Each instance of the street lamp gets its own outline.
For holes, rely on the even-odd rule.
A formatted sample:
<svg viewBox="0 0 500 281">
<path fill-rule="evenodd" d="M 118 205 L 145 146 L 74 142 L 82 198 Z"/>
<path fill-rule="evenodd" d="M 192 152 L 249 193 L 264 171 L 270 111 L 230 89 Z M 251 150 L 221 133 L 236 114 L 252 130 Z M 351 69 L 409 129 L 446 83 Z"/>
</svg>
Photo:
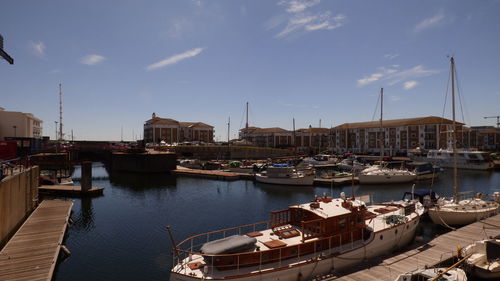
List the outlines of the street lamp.
<svg viewBox="0 0 500 281">
<path fill-rule="evenodd" d="M 17 137 L 17 132 L 16 134 L 17 130 L 16 132 L 17 126 L 15 125 L 13 126 L 14 132 L 14 137 Z"/>
</svg>

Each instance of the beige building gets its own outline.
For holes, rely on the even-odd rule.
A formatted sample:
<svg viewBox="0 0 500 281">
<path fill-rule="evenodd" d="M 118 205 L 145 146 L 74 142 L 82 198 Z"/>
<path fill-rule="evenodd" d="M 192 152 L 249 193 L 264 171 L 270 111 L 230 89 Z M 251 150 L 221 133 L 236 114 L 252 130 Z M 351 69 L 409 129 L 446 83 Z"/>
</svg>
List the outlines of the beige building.
<svg viewBox="0 0 500 281">
<path fill-rule="evenodd" d="M 200 122 L 180 122 L 174 119 L 157 117 L 155 113 L 153 113 L 152 118 L 144 123 L 144 139 L 146 143 L 159 143 L 162 141 L 169 144 L 178 143 L 186 141 L 197 141 L 209 143 L 212 143 L 214 134 L 213 126 Z"/>
<path fill-rule="evenodd" d="M 375 153 L 380 153 L 381 145 L 380 140 L 384 139 L 384 155 L 406 154 L 408 150 L 419 147 L 425 149 L 436 149 L 449 147 L 449 142 L 453 128 L 453 121 L 440 117 L 431 116 L 424 117 L 389 120 L 384 120 L 380 129 L 380 121 L 352 123 L 346 123 L 336 127 L 332 128 L 331 135 L 334 152 L 346 152 Z M 457 131 L 462 131 L 463 124 L 457 122 Z M 457 133 L 457 138 L 458 144 L 462 142 L 461 135 Z"/>
<path fill-rule="evenodd" d="M 33 114 L 20 112 L 6 111 L 2 108 L 0 108 L 0 140 L 11 137 L 16 138 L 31 138 L 42 139 L 42 123 L 43 121 L 33 116 Z"/>
</svg>

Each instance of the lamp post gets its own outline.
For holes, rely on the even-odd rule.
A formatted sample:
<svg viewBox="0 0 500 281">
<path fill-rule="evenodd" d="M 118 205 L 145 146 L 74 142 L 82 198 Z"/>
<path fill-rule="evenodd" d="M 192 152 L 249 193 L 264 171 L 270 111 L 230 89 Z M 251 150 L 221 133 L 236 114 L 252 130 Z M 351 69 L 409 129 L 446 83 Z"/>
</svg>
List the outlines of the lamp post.
<svg viewBox="0 0 500 281">
<path fill-rule="evenodd" d="M 13 126 L 14 132 L 14 136 L 16 139 L 17 135 L 17 126 L 15 125 Z"/>
</svg>

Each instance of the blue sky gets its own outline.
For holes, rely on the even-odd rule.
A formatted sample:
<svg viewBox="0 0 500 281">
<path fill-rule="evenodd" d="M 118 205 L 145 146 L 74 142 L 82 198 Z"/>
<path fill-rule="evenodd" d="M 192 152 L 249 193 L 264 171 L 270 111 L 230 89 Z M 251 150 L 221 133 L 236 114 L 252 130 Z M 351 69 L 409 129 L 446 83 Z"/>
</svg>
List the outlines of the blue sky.
<svg viewBox="0 0 500 281">
<path fill-rule="evenodd" d="M 293 117 L 297 128 L 312 126 L 330 127 L 347 122 L 372 121 L 380 88 L 385 87 L 384 119 L 391 119 L 434 115 L 442 116 L 449 71 L 449 55 L 455 56 L 464 112 L 457 115 L 468 125 L 494 125 L 496 120 L 482 117 L 500 114 L 500 16 L 500 0 L 473 1 L 431 0 L 416 1 L 288 0 L 218 1 L 188 0 L 166 1 L 12 1 L 4 2 L 0 11 L 0 33 L 4 38 L 4 48 L 15 60 L 14 66 L 0 60 L 0 106 L 7 110 L 29 112 L 43 120 L 43 133 L 54 138 L 54 122 L 59 119 L 58 84 L 63 84 L 64 133 L 69 135 L 72 129 L 76 139 L 99 140 L 120 140 L 122 127 L 124 141 L 141 137 L 143 122 L 153 114 L 182 121 L 201 121 L 215 126 L 215 137 L 222 140 L 227 138 L 227 119 L 231 116 L 231 138 L 244 126 L 245 102 L 250 102 L 250 126 L 292 128 Z M 451 116 L 447 108 L 445 117 Z"/>
</svg>

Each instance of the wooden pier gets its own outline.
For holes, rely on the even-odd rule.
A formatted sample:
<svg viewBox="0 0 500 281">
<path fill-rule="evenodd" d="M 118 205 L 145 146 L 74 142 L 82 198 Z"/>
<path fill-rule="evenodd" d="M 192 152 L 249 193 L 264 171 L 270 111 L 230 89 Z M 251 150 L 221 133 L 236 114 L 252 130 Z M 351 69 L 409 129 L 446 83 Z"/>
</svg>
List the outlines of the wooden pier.
<svg viewBox="0 0 500 281">
<path fill-rule="evenodd" d="M 7 281 L 36 280 L 51 280 L 53 275 L 59 253 L 62 246 L 63 239 L 70 215 L 71 209 L 73 205 L 73 201 L 51 200 L 44 200 L 34 211 L 0 252 L 0 280 Z"/>
<path fill-rule="evenodd" d="M 333 276 L 323 276 L 318 280 L 340 280 L 344 281 L 373 280 L 395 280 L 398 275 L 403 273 L 427 266 L 432 267 L 437 265 L 443 261 L 454 257 L 457 253 L 457 247 L 464 247 L 476 241 L 500 236 L 500 214 L 483 220 L 457 229 L 437 237 L 430 241 L 424 244 L 395 255 L 383 257 L 379 259 L 350 268 L 349 271 L 342 271 L 337 273 Z"/>
<path fill-rule="evenodd" d="M 104 188 L 100 187 L 93 187 L 87 191 L 82 191 L 81 186 L 56 185 L 43 185 L 38 187 L 39 193 L 42 194 L 53 195 L 57 195 L 73 197 L 98 196 L 103 194 Z"/>
<path fill-rule="evenodd" d="M 184 169 L 180 169 L 172 170 L 171 173 L 173 174 L 187 176 L 206 178 L 224 180 L 230 181 L 239 180 L 241 176 L 236 173 L 219 171 L 213 170 L 202 170 L 192 169 L 182 168 Z"/>
</svg>

